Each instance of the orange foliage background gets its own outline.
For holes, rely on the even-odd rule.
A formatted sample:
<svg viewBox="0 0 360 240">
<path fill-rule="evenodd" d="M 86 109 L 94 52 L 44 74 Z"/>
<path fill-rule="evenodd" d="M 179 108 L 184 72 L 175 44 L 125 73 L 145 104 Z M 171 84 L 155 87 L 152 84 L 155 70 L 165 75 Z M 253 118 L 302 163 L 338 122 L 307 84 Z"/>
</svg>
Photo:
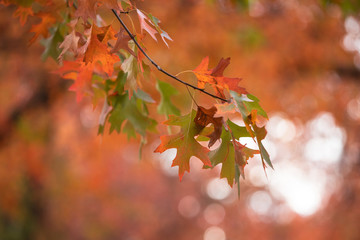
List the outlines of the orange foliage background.
<svg viewBox="0 0 360 240">
<path fill-rule="evenodd" d="M 176 170 L 170 170 L 167 156 L 153 153 L 160 140 L 153 138 L 145 147 L 142 160 L 138 161 L 138 142 L 117 134 L 97 136 L 99 109 L 93 110 L 88 99 L 76 105 L 75 94 L 66 90 L 71 83 L 51 73 L 57 66 L 53 60 L 41 62 L 42 47 L 39 43 L 29 47 L 31 22 L 23 26 L 12 16 L 15 8 L 0 6 L 0 206 L 0 239 L 201 239 L 210 240 L 245 239 L 359 239 L 360 169 L 359 133 L 360 113 L 360 72 L 354 63 L 354 53 L 344 50 L 343 39 L 347 33 L 344 24 L 346 17 L 336 5 L 323 9 L 312 1 L 264 1 L 247 11 L 237 10 L 227 5 L 228 1 L 200 1 L 196 0 L 174 1 L 153 0 L 138 3 L 140 7 L 162 20 L 162 26 L 174 40 L 169 49 L 162 43 L 157 43 L 148 37 L 146 41 L 148 53 L 162 66 L 173 73 L 195 68 L 205 56 L 210 56 L 210 67 L 214 66 L 221 57 L 231 57 L 231 64 L 227 70 L 227 75 L 241 77 L 243 86 L 260 98 L 262 106 L 270 115 L 268 148 L 276 171 L 268 170 L 268 179 L 258 170 L 258 159 L 250 160 L 246 180 L 241 180 L 241 195 L 239 200 L 235 189 L 229 190 L 225 182 L 216 180 L 220 170 L 202 171 L 199 161 L 192 159 L 191 174 L 186 174 L 180 184 Z M 183 86 L 173 82 L 181 92 L 173 102 L 185 112 L 190 111 L 191 99 Z M 191 83 L 196 81 L 185 73 L 181 76 Z M 156 72 L 163 81 L 173 81 Z M 196 93 L 196 97 L 206 100 L 207 96 Z M 154 98 L 159 99 L 158 93 L 153 92 Z M 321 188 L 312 187 L 322 182 Z M 303 176 L 295 181 L 294 176 Z M 106 18 L 113 18 L 110 13 Z"/>
</svg>

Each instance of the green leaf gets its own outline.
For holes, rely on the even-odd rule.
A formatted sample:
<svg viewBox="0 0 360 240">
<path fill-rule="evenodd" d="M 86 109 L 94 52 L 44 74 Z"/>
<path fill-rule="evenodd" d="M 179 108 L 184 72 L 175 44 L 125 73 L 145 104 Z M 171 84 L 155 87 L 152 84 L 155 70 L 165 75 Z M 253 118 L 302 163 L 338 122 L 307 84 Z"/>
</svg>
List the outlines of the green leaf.
<svg viewBox="0 0 360 240">
<path fill-rule="evenodd" d="M 155 103 L 155 101 L 149 94 L 145 92 L 140 89 L 138 89 L 138 90 L 134 92 L 134 95 L 138 98 L 146 102 L 151 103 Z"/>
<path fill-rule="evenodd" d="M 251 112 L 253 109 L 257 110 L 257 113 L 262 116 L 268 119 L 267 113 L 266 113 L 260 105 L 259 103 L 259 99 L 254 96 L 255 95 L 247 94 L 246 97 L 245 97 L 233 91 L 230 91 L 231 96 L 233 97 L 237 104 L 238 109 L 239 111 L 242 115 L 244 119 L 245 122 L 247 118 L 247 117 Z"/>
<path fill-rule="evenodd" d="M 110 133 L 115 130 L 119 133 L 121 131 L 121 127 L 124 120 L 128 120 L 132 125 L 137 133 L 145 137 L 147 130 L 154 130 L 154 126 L 156 125 L 156 121 L 150 118 L 142 112 L 140 112 L 138 108 L 136 103 L 137 101 L 135 95 L 130 100 L 128 93 L 116 96 L 113 100 L 113 110 L 109 118 L 110 125 Z"/>
<path fill-rule="evenodd" d="M 59 30 L 59 27 L 57 27 L 51 31 L 53 32 L 49 38 L 41 40 L 41 43 L 44 45 L 45 49 L 42 55 L 42 60 L 45 61 L 48 57 L 52 57 L 53 59 L 57 61 L 57 59 L 61 52 L 58 46 L 64 39 Z"/>
<path fill-rule="evenodd" d="M 221 143 L 219 147 L 209 153 L 209 157 L 213 167 L 214 166 L 215 166 L 222 162 L 222 169 L 221 167 L 220 177 L 223 178 L 227 178 L 228 184 L 233 187 L 233 184 L 235 176 L 235 150 L 232 142 L 231 141 L 232 138 L 230 132 L 223 129 L 221 136 Z"/>
<path fill-rule="evenodd" d="M 117 94 L 122 94 L 124 92 L 124 88 L 127 78 L 128 74 L 122 71 L 119 71 L 116 81 L 115 80 L 116 84 L 115 91 L 119 93 Z"/>
<path fill-rule="evenodd" d="M 171 100 L 171 96 L 178 94 L 178 90 L 168 83 L 158 80 L 156 84 L 156 88 L 159 92 L 161 96 L 161 99 L 159 104 L 157 108 L 158 113 L 163 114 L 167 116 L 170 115 L 174 115 L 178 116 L 180 115 L 180 111 L 176 106 L 172 104 Z"/>
<path fill-rule="evenodd" d="M 247 130 L 246 127 L 240 126 L 236 124 L 230 120 L 228 118 L 227 123 L 228 126 L 232 132 L 233 136 L 235 139 L 239 139 L 241 137 L 251 137 L 251 136 Z"/>
<path fill-rule="evenodd" d="M 132 138 L 136 139 L 134 138 L 136 138 L 136 133 L 135 129 L 132 124 L 128 121 L 127 120 L 122 130 L 123 132 L 123 133 L 127 134 L 128 141 L 129 140 Z"/>
<path fill-rule="evenodd" d="M 198 129 L 195 124 L 194 120 L 196 113 L 195 109 L 192 112 L 184 116 L 176 117 L 178 116 L 172 116 L 165 124 L 169 125 L 173 125 L 180 126 L 181 128 L 180 132 L 176 134 L 170 135 L 160 136 L 161 144 L 154 151 L 161 153 L 168 149 L 175 148 L 177 149 L 177 153 L 173 161 L 172 166 L 179 166 L 179 175 L 180 181 L 186 171 L 190 172 L 190 159 L 193 155 L 198 158 L 202 161 L 205 166 L 211 167 L 211 163 L 207 154 L 209 151 L 208 149 L 200 145 L 194 138 L 198 133 Z"/>
<path fill-rule="evenodd" d="M 238 199 L 240 199 L 240 170 L 238 164 L 236 164 L 235 169 L 235 181 L 237 185 Z"/>
<path fill-rule="evenodd" d="M 266 160 L 265 161 L 272 169 L 274 169 L 274 168 L 270 159 L 269 155 L 267 151 L 261 142 L 257 143 L 259 144 L 259 147 L 261 155 L 262 160 Z"/>
</svg>

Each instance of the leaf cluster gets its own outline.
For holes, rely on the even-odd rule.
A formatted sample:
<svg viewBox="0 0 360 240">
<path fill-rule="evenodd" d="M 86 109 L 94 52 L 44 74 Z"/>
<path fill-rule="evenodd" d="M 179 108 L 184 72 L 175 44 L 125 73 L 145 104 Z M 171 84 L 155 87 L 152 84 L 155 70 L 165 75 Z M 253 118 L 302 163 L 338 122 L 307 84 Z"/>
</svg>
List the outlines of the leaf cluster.
<svg viewBox="0 0 360 240">
<path fill-rule="evenodd" d="M 241 78 L 228 77 L 224 76 L 224 70 L 230 65 L 230 58 L 222 58 L 214 68 L 209 69 L 209 58 L 205 57 L 197 67 L 191 71 L 197 79 L 197 87 L 173 76 L 161 68 L 146 54 L 144 39 L 149 35 L 155 41 L 161 39 L 168 48 L 172 38 L 160 27 L 160 20 L 151 14 L 139 9 L 134 2 L 126 0 L 117 1 L 113 0 L 69 0 L 65 2 L 54 0 L 27 0 L 23 1 L 9 0 L 0 0 L 4 4 L 14 4 L 18 6 L 13 16 L 19 17 L 21 24 L 25 24 L 30 16 L 40 20 L 29 29 L 33 36 L 29 41 L 30 45 L 40 38 L 44 48 L 43 59 L 52 58 L 59 63 L 59 67 L 55 72 L 65 79 L 71 80 L 72 84 L 69 89 L 76 93 L 76 99 L 79 103 L 85 97 L 90 98 L 95 108 L 102 103 L 102 109 L 99 119 L 99 135 L 107 131 L 127 134 L 128 138 L 141 138 L 141 144 L 146 143 L 148 135 L 157 133 L 157 115 L 164 115 L 167 120 L 163 123 L 170 129 L 176 125 L 179 129 L 178 133 L 160 136 L 161 143 L 154 151 L 161 153 L 168 149 L 176 148 L 177 152 L 172 165 L 179 167 L 180 181 L 186 171 L 190 172 L 190 159 L 194 156 L 201 160 L 205 168 L 212 168 L 221 163 L 220 178 L 226 178 L 231 187 L 234 182 L 239 183 L 239 176 L 245 177 L 244 169 L 248 161 L 256 154 L 260 154 L 264 168 L 268 166 L 273 167 L 268 154 L 262 142 L 267 133 L 265 127 L 259 125 L 261 118 L 267 119 L 267 114 L 261 107 L 257 98 L 240 86 Z M 189 113 L 182 115 L 178 107 L 173 104 L 172 99 L 179 92 L 172 83 L 157 79 L 153 74 L 154 70 L 159 70 L 180 83 L 213 97 L 212 107 L 206 109 L 191 96 L 197 106 L 197 110 L 191 109 Z M 119 30 L 114 30 L 119 26 L 114 23 L 108 24 L 101 15 L 99 9 L 114 13 L 121 25 Z M 251 149 L 240 143 L 241 138 L 251 137 L 258 144 L 258 149 Z M 127 15 L 132 27 L 129 29 L 117 14 Z M 160 95 L 160 101 L 155 101 L 152 95 L 153 89 Z M 154 89 L 146 88 L 144 82 L 150 82 Z M 233 119 L 244 122 L 244 126 L 237 125 Z M 152 109 L 153 104 L 157 106 L 155 113 Z M 200 142 L 208 141 L 207 147 Z M 150 68 L 150 64 L 154 65 L 155 69 Z M 137 22 L 140 27 L 135 27 Z"/>
</svg>

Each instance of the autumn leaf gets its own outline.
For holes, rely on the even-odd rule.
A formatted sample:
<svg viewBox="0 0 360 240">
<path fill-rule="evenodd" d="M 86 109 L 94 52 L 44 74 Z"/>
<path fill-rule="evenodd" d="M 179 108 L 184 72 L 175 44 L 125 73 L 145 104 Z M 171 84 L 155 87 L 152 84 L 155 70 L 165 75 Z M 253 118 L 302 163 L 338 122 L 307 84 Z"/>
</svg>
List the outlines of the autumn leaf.
<svg viewBox="0 0 360 240">
<path fill-rule="evenodd" d="M 230 94 L 234 99 L 237 107 L 237 111 L 241 112 L 247 130 L 253 139 L 255 139 L 259 147 L 262 163 L 265 170 L 265 166 L 266 168 L 265 161 L 273 170 L 273 166 L 268 153 L 263 145 L 261 141 L 264 139 L 267 133 L 265 127 L 258 127 L 256 123 L 257 121 L 257 115 L 260 115 L 266 118 L 268 118 L 267 114 L 262 108 L 259 103 L 259 99 L 254 96 L 249 94 L 245 96 L 242 96 L 235 92 L 231 91 Z"/>
<path fill-rule="evenodd" d="M 149 25 L 146 21 L 150 21 L 148 17 L 138 9 L 136 10 L 139 18 L 141 30 L 142 34 L 144 30 L 149 33 L 152 38 L 156 41 L 157 41 L 157 39 L 155 35 L 157 32 L 156 30 Z"/>
<path fill-rule="evenodd" d="M 41 22 L 32 26 L 29 31 L 35 33 L 33 37 L 29 40 L 29 44 L 32 44 L 40 35 L 44 37 L 45 38 L 47 37 L 49 33 L 48 32 L 49 27 L 56 22 L 56 18 L 51 14 L 45 13 L 38 13 L 37 16 L 41 18 Z"/>
<path fill-rule="evenodd" d="M 159 25 L 160 21 L 160 20 L 156 18 L 156 17 L 149 13 L 148 15 L 150 20 L 152 21 L 150 22 L 155 28 L 160 35 L 163 41 L 166 45 L 168 47 L 169 47 L 167 41 L 166 43 L 166 39 L 171 40 L 169 41 L 173 41 L 171 37 L 168 34 L 168 33 L 161 29 Z"/>
<path fill-rule="evenodd" d="M 198 88 L 204 88 L 207 83 L 211 85 L 214 89 L 216 93 L 216 95 L 222 98 L 226 98 L 224 93 L 224 89 L 234 91 L 240 94 L 245 94 L 248 92 L 243 88 L 238 86 L 241 79 L 239 78 L 235 78 L 223 77 L 223 73 L 225 69 L 230 63 L 230 58 L 224 59 L 222 57 L 217 66 L 213 69 L 208 70 L 209 61 L 209 57 L 205 57 L 202 61 L 199 66 L 194 69 L 193 72 L 198 80 Z"/>
<path fill-rule="evenodd" d="M 121 29 L 116 35 L 115 33 L 115 37 L 117 37 L 116 43 L 111 51 L 111 53 L 115 53 L 119 51 L 121 49 L 123 49 L 127 51 L 135 57 L 136 56 L 132 49 L 129 48 L 128 43 L 131 39 L 131 38 L 126 32 L 124 29 Z"/>
<path fill-rule="evenodd" d="M 33 16 L 34 14 L 32 8 L 33 7 L 18 6 L 18 7 L 14 13 L 13 16 L 15 17 L 19 17 L 20 23 L 23 27 L 26 22 L 28 17 L 29 16 Z"/>
<path fill-rule="evenodd" d="M 72 80 L 75 82 L 70 86 L 69 90 L 77 92 L 76 93 L 76 98 L 77 102 L 81 101 L 83 97 L 85 92 L 90 92 L 91 86 L 91 81 L 93 70 L 93 65 L 91 64 L 85 65 L 87 64 L 83 63 L 79 58 L 78 60 L 74 62 L 68 61 L 64 61 L 63 66 L 54 73 L 56 73 L 60 74 L 63 78 Z"/>
<path fill-rule="evenodd" d="M 78 44 L 80 37 L 76 35 L 76 34 L 75 30 L 71 30 L 73 31 L 69 34 L 65 36 L 64 41 L 60 44 L 59 48 L 62 48 L 62 50 L 58 58 L 59 61 L 62 61 L 63 57 L 63 56 L 66 52 L 70 50 L 72 50 L 75 54 L 78 48 Z"/>
<path fill-rule="evenodd" d="M 105 73 L 107 73 L 110 77 L 113 73 L 114 69 L 113 65 L 121 60 L 119 58 L 116 54 L 111 54 L 108 48 L 107 44 L 109 40 L 114 38 L 114 32 L 111 25 L 104 27 L 98 27 L 94 24 L 93 24 L 88 46 L 85 53 L 84 58 L 84 62 L 87 64 L 91 62 L 97 62 L 101 63 L 102 68 Z"/>
<path fill-rule="evenodd" d="M 209 109 L 203 108 L 205 107 L 198 106 L 197 113 L 195 117 L 194 121 L 200 132 L 203 128 L 205 128 L 208 124 L 212 123 L 214 127 L 214 131 L 210 134 L 206 136 L 210 138 L 210 140 L 208 146 L 209 148 L 214 145 L 216 141 L 220 138 L 222 130 L 223 121 L 223 117 L 214 117 L 215 114 L 217 110 L 214 106 Z"/>
<path fill-rule="evenodd" d="M 179 117 L 175 116 L 170 116 L 172 117 L 163 124 L 180 126 L 181 128 L 180 132 L 176 134 L 167 136 L 160 136 L 161 144 L 153 151 L 161 153 L 168 149 L 175 148 L 177 149 L 177 153 L 173 161 L 172 166 L 179 166 L 179 175 L 180 181 L 186 171 L 190 172 L 190 159 L 193 155 L 198 158 L 202 161 L 205 166 L 211 167 L 211 163 L 209 159 L 208 154 L 209 150 L 198 143 L 194 138 L 198 132 L 198 128 L 195 124 L 194 120 L 196 113 L 194 110 L 192 112 L 184 116 Z"/>
<path fill-rule="evenodd" d="M 232 144 L 233 142 L 235 153 L 235 163 L 239 166 L 240 174 L 243 178 L 244 180 L 245 178 L 245 176 L 244 169 L 249 159 L 253 157 L 255 153 L 256 154 L 258 154 L 261 152 L 258 150 L 256 150 L 248 148 L 244 145 L 243 145 L 239 142 L 237 140 L 233 139 Z"/>
<path fill-rule="evenodd" d="M 77 8 L 75 12 L 75 17 L 80 17 L 86 22 L 88 18 L 90 18 L 94 20 L 96 20 L 96 11 L 98 7 L 102 4 L 103 4 L 108 8 L 110 9 L 121 10 L 120 6 L 118 5 L 117 0 L 77 0 L 78 4 Z"/>
</svg>

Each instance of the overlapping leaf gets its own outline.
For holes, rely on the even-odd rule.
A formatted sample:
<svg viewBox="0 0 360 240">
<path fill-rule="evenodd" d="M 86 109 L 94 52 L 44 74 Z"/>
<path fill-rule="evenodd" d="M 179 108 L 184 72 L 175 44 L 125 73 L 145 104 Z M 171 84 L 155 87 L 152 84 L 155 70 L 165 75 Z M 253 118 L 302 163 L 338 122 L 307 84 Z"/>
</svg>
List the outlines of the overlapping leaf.
<svg viewBox="0 0 360 240">
<path fill-rule="evenodd" d="M 94 62 L 94 63 L 98 62 L 101 63 L 102 68 L 104 72 L 111 76 L 113 72 L 114 68 L 114 64 L 119 61 L 120 61 L 119 57 L 115 54 L 110 53 L 107 45 L 109 40 L 114 38 L 114 32 L 111 25 L 104 27 L 98 27 L 93 23 L 91 30 L 91 35 L 88 41 L 89 41 L 84 57 L 84 61 L 86 64 Z"/>
<path fill-rule="evenodd" d="M 239 86 L 240 78 L 235 78 L 223 77 L 223 73 L 225 69 L 230 63 L 230 58 L 225 58 L 227 59 L 222 58 L 214 69 L 208 69 L 209 62 L 209 58 L 207 57 L 202 60 L 202 61 L 198 67 L 196 67 L 193 71 L 196 76 L 198 80 L 198 88 L 204 88 L 207 83 L 211 85 L 214 89 L 216 93 L 216 95 L 222 98 L 226 98 L 224 92 L 225 89 L 234 91 L 240 94 L 246 94 L 247 92 L 245 89 Z"/>
<path fill-rule="evenodd" d="M 198 129 L 194 121 L 196 113 L 197 112 L 193 111 L 192 112 L 184 116 L 179 117 L 175 116 L 171 116 L 171 118 L 164 123 L 170 125 L 180 126 L 181 128 L 180 132 L 174 135 L 162 136 L 160 137 L 161 143 L 154 151 L 161 153 L 168 149 L 175 148 L 177 149 L 177 153 L 173 161 L 172 166 L 179 166 L 179 175 L 180 181 L 186 171 L 190 172 L 190 159 L 193 155 L 198 158 L 202 161 L 205 166 L 211 167 L 211 163 L 208 154 L 209 150 L 205 147 L 201 146 L 194 138 L 198 133 Z"/>
<path fill-rule="evenodd" d="M 220 138 L 222 130 L 223 122 L 223 118 L 221 117 L 214 117 L 215 114 L 217 110 L 215 106 L 209 109 L 203 108 L 205 107 L 198 106 L 197 113 L 194 120 L 195 124 L 196 124 L 200 131 L 209 124 L 213 124 L 214 128 L 214 131 L 210 134 L 206 136 L 210 138 L 210 140 L 208 146 L 209 148 L 214 145 L 216 141 Z"/>
</svg>

